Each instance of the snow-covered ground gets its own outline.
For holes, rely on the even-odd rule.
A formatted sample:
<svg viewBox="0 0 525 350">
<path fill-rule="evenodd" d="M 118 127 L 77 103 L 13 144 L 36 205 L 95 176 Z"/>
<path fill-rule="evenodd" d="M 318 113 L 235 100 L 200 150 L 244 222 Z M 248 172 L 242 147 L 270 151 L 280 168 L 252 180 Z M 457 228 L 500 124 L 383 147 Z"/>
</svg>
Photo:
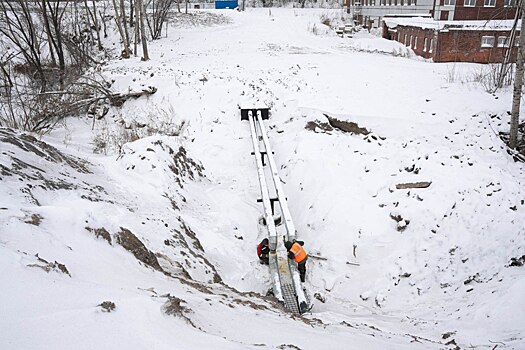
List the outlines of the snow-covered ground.
<svg viewBox="0 0 525 350">
<path fill-rule="evenodd" d="M 250 9 L 245 12 L 219 12 L 229 19 L 216 19 L 214 25 L 181 25 L 170 28 L 167 37 L 150 44 L 151 61 L 136 59 L 110 61 L 101 71 L 117 92 L 156 86 L 157 94 L 129 101 L 94 124 L 87 118 L 71 120 L 39 141 L 4 129 L 0 131 L 0 349 L 244 349 L 248 348 L 311 349 L 525 349 L 525 267 L 509 266 L 525 254 L 525 166 L 513 161 L 497 134 L 507 128 L 511 88 L 490 95 L 473 79 L 484 67 L 471 64 L 434 64 L 413 56 L 404 46 L 360 31 L 351 38 L 340 38 L 321 25 L 320 15 L 338 17 L 341 10 Z M 248 125 L 240 120 L 239 105 L 265 104 L 272 109 L 267 126 L 298 235 L 310 253 L 306 284 L 311 294 L 318 294 L 311 314 L 295 318 L 265 295 L 269 285 L 267 268 L 259 264 L 254 249 L 264 235 L 256 223 L 262 211 Z M 348 133 L 328 126 L 328 118 L 356 123 L 369 134 Z M 430 181 L 428 188 L 396 189 L 398 184 Z M 106 313 L 100 303 L 112 301 L 116 309 Z"/>
</svg>

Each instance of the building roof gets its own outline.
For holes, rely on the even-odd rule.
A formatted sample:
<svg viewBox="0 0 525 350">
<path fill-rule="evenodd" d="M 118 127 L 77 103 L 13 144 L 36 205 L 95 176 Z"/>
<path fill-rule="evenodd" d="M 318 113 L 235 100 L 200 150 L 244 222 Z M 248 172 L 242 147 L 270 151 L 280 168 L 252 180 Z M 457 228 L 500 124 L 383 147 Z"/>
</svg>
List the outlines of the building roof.
<svg viewBox="0 0 525 350">
<path fill-rule="evenodd" d="M 513 28 L 514 20 L 492 20 L 488 21 L 484 20 L 468 21 L 440 21 L 429 18 L 418 17 L 408 18 L 386 18 L 385 16 L 384 21 L 388 28 L 393 29 L 399 26 L 406 26 L 443 31 L 454 30 L 467 30 L 490 31 L 500 30 L 503 31 L 508 31 Z M 521 21 L 517 22 L 518 29 L 520 26 Z"/>
</svg>

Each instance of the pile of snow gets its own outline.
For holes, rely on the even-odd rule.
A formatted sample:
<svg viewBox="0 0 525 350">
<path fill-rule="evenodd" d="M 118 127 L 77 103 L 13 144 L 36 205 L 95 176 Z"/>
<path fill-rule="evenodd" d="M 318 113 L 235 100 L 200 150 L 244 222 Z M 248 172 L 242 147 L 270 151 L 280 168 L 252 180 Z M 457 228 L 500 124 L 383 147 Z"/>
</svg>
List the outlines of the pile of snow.
<svg viewBox="0 0 525 350">
<path fill-rule="evenodd" d="M 254 9 L 244 12 L 227 12 L 233 24 L 189 30 L 170 27 L 169 36 L 151 44 L 151 61 L 141 62 L 139 58 L 109 62 L 101 72 L 118 92 L 154 85 L 158 93 L 127 102 L 100 121 L 74 120 L 41 141 L 2 128 L 0 164 L 0 262 L 3 306 L 0 336 L 2 348 L 97 348 L 138 349 L 146 347 L 169 348 L 291 348 L 441 349 L 451 347 L 524 348 L 523 295 L 525 291 L 524 246 L 525 208 L 524 197 L 525 167 L 511 159 L 497 132 L 507 129 L 511 89 L 489 96 L 480 85 L 449 81 L 450 69 L 465 73 L 480 66 L 469 64 L 439 64 L 392 56 L 396 44 L 362 32 L 350 38 L 313 34 L 307 26 L 318 22 L 323 10 Z M 271 299 L 263 296 L 269 287 L 267 269 L 258 263 L 254 248 L 265 235 L 256 224 L 262 211 L 248 125 L 240 119 L 239 104 L 270 106 L 269 134 L 298 235 L 310 253 L 306 287 L 316 299 L 312 314 L 294 318 Z M 87 146 L 89 140 L 100 146 L 96 155 Z M 98 142 L 114 138 L 113 146 Z"/>
</svg>

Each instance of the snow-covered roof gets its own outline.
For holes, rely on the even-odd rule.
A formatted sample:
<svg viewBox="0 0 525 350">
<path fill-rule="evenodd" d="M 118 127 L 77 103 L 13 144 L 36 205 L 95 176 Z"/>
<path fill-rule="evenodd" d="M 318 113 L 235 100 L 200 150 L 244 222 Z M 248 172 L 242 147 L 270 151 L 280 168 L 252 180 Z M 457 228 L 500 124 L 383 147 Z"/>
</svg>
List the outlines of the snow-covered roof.
<svg viewBox="0 0 525 350">
<path fill-rule="evenodd" d="M 415 17 L 410 18 L 385 18 L 384 20 L 388 28 L 394 29 L 398 26 L 407 26 L 416 27 L 424 29 L 443 30 L 478 30 L 482 31 L 491 30 L 509 30 L 513 27 L 514 20 L 500 20 L 482 21 L 478 20 L 474 21 L 437 21 L 431 18 Z M 517 26 L 521 26 L 519 22 Z"/>
<path fill-rule="evenodd" d="M 431 14 L 425 13 L 418 13 L 420 14 L 414 13 L 393 13 L 391 14 L 387 14 L 382 17 L 385 18 L 411 18 L 418 17 L 427 18 L 431 18 Z"/>
</svg>

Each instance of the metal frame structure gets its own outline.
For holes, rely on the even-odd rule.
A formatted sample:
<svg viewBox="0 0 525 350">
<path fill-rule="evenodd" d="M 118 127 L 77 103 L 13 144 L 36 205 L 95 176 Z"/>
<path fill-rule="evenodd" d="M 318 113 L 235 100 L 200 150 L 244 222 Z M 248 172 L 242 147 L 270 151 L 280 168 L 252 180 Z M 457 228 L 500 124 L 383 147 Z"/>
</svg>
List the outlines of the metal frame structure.
<svg viewBox="0 0 525 350">
<path fill-rule="evenodd" d="M 300 314 L 308 311 L 310 302 L 302 287 L 299 274 L 294 262 L 288 259 L 286 249 L 278 245 L 278 239 L 279 235 L 274 220 L 274 203 L 277 202 L 285 224 L 286 232 L 283 236 L 283 240 L 292 241 L 296 238 L 296 230 L 289 210 L 276 163 L 273 158 L 273 154 L 263 120 L 268 118 L 268 108 L 263 108 L 241 109 L 241 119 L 249 121 L 254 154 L 256 159 L 259 183 L 266 222 L 268 233 L 270 253 L 269 265 L 274 295 L 280 301 L 292 312 Z M 270 186 L 276 192 L 276 197 L 270 197 Z M 268 160 L 269 168 L 265 168 L 264 157 Z M 265 169 L 271 173 L 267 176 Z M 271 179 L 270 183 L 267 178 Z"/>
</svg>

